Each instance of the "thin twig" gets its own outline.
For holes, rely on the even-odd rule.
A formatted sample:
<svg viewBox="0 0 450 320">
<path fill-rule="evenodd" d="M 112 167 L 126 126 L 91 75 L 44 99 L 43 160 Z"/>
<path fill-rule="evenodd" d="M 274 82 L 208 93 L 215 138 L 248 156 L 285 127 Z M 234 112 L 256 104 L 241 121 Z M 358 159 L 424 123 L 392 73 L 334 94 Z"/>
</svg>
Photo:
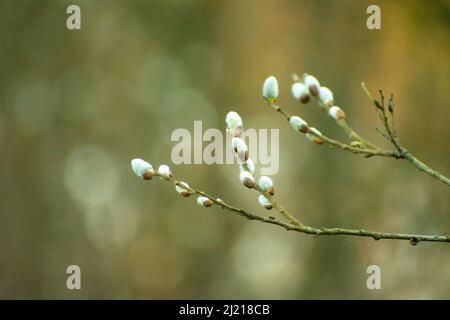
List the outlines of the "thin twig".
<svg viewBox="0 0 450 320">
<path fill-rule="evenodd" d="M 388 139 L 394 146 L 397 150 L 400 159 L 404 159 L 410 162 L 415 166 L 421 171 L 440 181 L 450 187 L 450 179 L 445 176 L 437 171 L 431 168 L 417 158 L 404 147 L 401 144 L 399 139 L 396 134 L 395 127 L 391 128 L 389 124 L 389 120 L 384 106 L 384 96 L 382 91 L 380 89 L 381 105 L 381 109 L 378 102 L 375 100 L 366 86 L 365 83 L 361 83 L 362 87 L 365 92 L 377 109 L 379 113 L 385 129 L 387 133 Z M 392 121 L 393 126 L 395 126 L 394 117 L 394 105 L 392 96 L 390 97 L 388 109 L 391 115 Z"/>
<path fill-rule="evenodd" d="M 380 150 L 380 148 L 376 146 L 362 137 L 353 129 L 350 126 L 345 119 L 341 119 L 341 120 L 335 122 L 348 134 L 348 135 L 350 139 L 354 139 L 358 141 L 368 149 Z M 315 99 L 320 108 L 328 114 L 328 112 L 329 108 L 317 97 L 315 97 Z"/>
<path fill-rule="evenodd" d="M 222 200 L 214 197 L 204 192 L 192 187 L 188 187 L 180 181 L 177 180 L 172 177 L 166 178 L 157 173 L 154 175 L 164 180 L 187 190 L 194 194 L 205 197 L 212 201 L 217 206 L 239 215 L 248 219 L 280 226 L 289 231 L 289 230 L 296 231 L 301 233 L 319 236 L 323 235 L 336 236 L 341 235 L 365 237 L 370 237 L 376 240 L 387 239 L 408 240 L 413 245 L 415 245 L 422 241 L 433 242 L 450 242 L 450 235 L 425 235 L 413 234 L 393 233 L 370 231 L 362 229 L 330 228 L 317 228 L 301 224 L 295 224 L 292 222 L 285 222 L 272 216 L 264 217 L 254 214 L 244 209 L 233 206 Z M 288 212 L 284 209 L 283 207 L 283 212 Z M 262 191 L 258 190 L 264 194 Z"/>
<path fill-rule="evenodd" d="M 305 226 L 297 219 L 287 210 L 282 206 L 277 203 L 273 198 L 273 196 L 268 193 L 263 191 L 257 184 L 253 188 L 258 191 L 261 195 L 265 196 L 276 210 L 292 224 L 296 226 Z"/>
<path fill-rule="evenodd" d="M 309 132 L 314 135 L 323 140 L 328 146 L 339 149 L 344 150 L 357 154 L 364 154 L 368 156 L 378 156 L 399 158 L 400 156 L 398 152 L 394 151 L 389 151 L 381 149 L 370 149 L 361 147 L 357 147 L 343 143 L 337 140 L 332 139 L 327 136 L 322 134 L 319 136 L 313 132 Z M 278 105 L 269 103 L 274 109 L 285 117 L 288 122 L 291 116 L 291 115 L 285 111 Z"/>
<path fill-rule="evenodd" d="M 431 168 L 417 158 L 404 147 L 401 144 L 399 139 L 396 134 L 395 127 L 391 129 L 385 106 L 385 97 L 380 89 L 381 102 L 375 99 L 367 88 L 366 84 L 362 81 L 361 85 L 363 90 L 376 108 L 378 113 L 387 133 L 388 140 L 393 144 L 396 150 L 392 151 L 384 150 L 378 147 L 362 138 L 352 129 L 348 125 L 345 121 L 338 121 L 338 124 L 352 137 L 358 140 L 362 143 L 361 147 L 352 146 L 330 138 L 322 134 L 319 136 L 313 132 L 310 133 L 322 139 L 328 146 L 358 154 L 364 154 L 368 157 L 375 156 L 391 157 L 397 159 L 404 159 L 410 162 L 421 171 L 440 181 L 450 187 L 450 179 L 439 172 Z M 291 115 L 285 111 L 278 105 L 266 100 L 268 104 L 285 117 L 289 121 Z M 390 112 L 393 126 L 395 126 L 394 117 L 394 109 L 393 96 L 391 95 L 388 104 L 388 111 Z M 294 81 L 299 80 L 298 76 L 294 74 L 293 77 Z M 326 107 L 318 100 L 319 105 L 323 109 Z"/>
</svg>

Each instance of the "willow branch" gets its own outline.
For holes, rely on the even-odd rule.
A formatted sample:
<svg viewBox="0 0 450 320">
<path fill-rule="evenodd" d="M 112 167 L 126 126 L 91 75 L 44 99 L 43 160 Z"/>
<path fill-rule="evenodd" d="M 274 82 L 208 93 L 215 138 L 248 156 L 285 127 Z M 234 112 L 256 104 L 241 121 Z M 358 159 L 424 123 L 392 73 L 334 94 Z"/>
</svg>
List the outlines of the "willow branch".
<svg viewBox="0 0 450 320">
<path fill-rule="evenodd" d="M 396 133 L 395 127 L 394 114 L 394 107 L 393 96 L 390 97 L 388 104 L 388 110 L 391 116 L 392 128 L 389 124 L 388 114 L 386 113 L 385 98 L 382 91 L 380 89 L 380 94 L 381 102 L 375 100 L 366 86 L 365 83 L 361 83 L 362 87 L 365 92 L 378 111 L 381 120 L 385 129 L 387 139 L 393 144 L 397 151 L 400 159 L 404 159 L 408 161 L 418 168 L 421 171 L 440 181 L 450 187 L 450 179 L 445 176 L 437 171 L 431 168 L 427 165 L 418 159 L 411 153 L 401 144 L 399 139 Z"/>
<path fill-rule="evenodd" d="M 347 144 L 334 139 L 330 138 L 324 134 L 318 135 L 314 132 L 309 132 L 314 135 L 323 140 L 329 147 L 343 150 L 351 152 L 357 154 L 363 154 L 368 157 L 375 156 L 390 157 L 399 158 L 400 154 L 396 151 L 389 151 L 381 149 L 371 149 L 362 147 L 358 147 Z M 288 122 L 291 117 L 291 115 L 284 110 L 278 105 L 268 102 L 268 104 L 272 107 L 279 113 L 283 115 Z"/>
<path fill-rule="evenodd" d="M 221 199 L 212 196 L 204 192 L 192 187 L 188 187 L 180 181 L 177 180 L 172 177 L 164 177 L 156 173 L 155 175 L 172 184 L 183 188 L 194 194 L 205 197 L 212 201 L 214 205 L 246 218 L 248 219 L 279 226 L 289 231 L 295 231 L 301 233 L 318 236 L 337 236 L 341 235 L 373 238 L 375 240 L 387 239 L 406 240 L 415 245 L 422 241 L 431 242 L 450 242 L 450 235 L 426 235 L 414 234 L 394 233 L 370 231 L 362 229 L 330 228 L 317 228 L 301 224 L 298 220 L 292 217 L 296 222 L 285 222 L 273 216 L 260 216 L 244 209 L 233 206 Z M 282 207 L 276 204 L 274 207 L 276 206 L 290 216 L 293 216 Z M 266 196 L 267 196 L 264 191 L 256 189 Z M 272 198 L 269 200 L 274 203 Z"/>
<path fill-rule="evenodd" d="M 348 133 L 350 137 L 358 140 L 361 144 L 357 146 L 350 144 L 351 145 L 329 138 L 328 136 L 311 131 L 309 133 L 314 135 L 321 139 L 330 147 L 339 149 L 357 154 L 363 154 L 367 157 L 375 156 L 390 157 L 397 159 L 404 159 L 408 161 L 418 168 L 418 170 L 423 172 L 440 181 L 450 187 L 450 179 L 439 172 L 433 169 L 418 159 L 401 144 L 395 130 L 394 109 L 393 97 L 389 98 L 388 111 L 391 116 L 392 128 L 389 124 L 389 118 L 386 112 L 385 100 L 382 92 L 380 90 L 381 102 L 375 99 L 371 94 L 364 83 L 362 83 L 362 88 L 376 108 L 386 132 L 378 131 L 391 142 L 396 150 L 392 151 L 385 150 L 378 147 L 359 136 L 345 121 L 345 119 L 338 120 L 337 123 Z M 284 110 L 278 105 L 273 102 L 266 99 L 266 102 L 289 121 L 291 115 Z M 316 100 L 323 111 L 327 112 L 327 107 L 317 97 Z M 294 75 L 294 81 L 298 81 L 298 76 Z"/>
<path fill-rule="evenodd" d="M 345 119 L 343 119 L 336 121 L 336 122 L 350 138 L 358 141 L 363 145 L 369 149 L 380 150 L 380 148 L 362 137 L 352 128 L 350 126 Z M 330 107 L 321 101 L 321 99 L 317 96 L 312 96 L 312 97 L 316 102 L 320 109 L 327 114 L 328 114 Z M 292 77 L 295 82 L 301 81 L 301 79 L 298 75 L 294 73 Z"/>
</svg>

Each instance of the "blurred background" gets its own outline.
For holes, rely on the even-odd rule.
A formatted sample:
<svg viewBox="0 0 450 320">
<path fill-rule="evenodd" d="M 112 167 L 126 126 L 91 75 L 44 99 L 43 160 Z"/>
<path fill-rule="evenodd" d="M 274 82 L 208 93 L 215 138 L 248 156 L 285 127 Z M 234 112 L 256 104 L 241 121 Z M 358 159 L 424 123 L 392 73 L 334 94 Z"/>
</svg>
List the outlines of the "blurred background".
<svg viewBox="0 0 450 320">
<path fill-rule="evenodd" d="M 203 120 L 203 128 L 225 128 L 224 117 L 229 110 L 239 111 L 247 128 L 280 128 L 280 170 L 274 178 L 278 200 L 304 222 L 314 226 L 336 226 L 393 232 L 450 234 L 449 188 L 417 170 L 407 162 L 383 158 L 369 159 L 311 144 L 264 104 L 260 97 L 263 80 L 273 73 L 280 82 L 279 103 L 334 138 L 344 140 L 346 135 L 313 104 L 301 106 L 290 95 L 291 73 L 309 72 L 334 91 L 336 103 L 346 111 L 349 122 L 361 135 L 378 144 L 390 147 L 374 129 L 381 124 L 359 85 L 363 80 L 374 93 L 379 89 L 395 94 L 398 131 L 404 145 L 428 165 L 450 176 L 449 86 L 450 82 L 450 10 L 449 1 L 172 1 L 11 1 L 0 1 L 0 298 L 197 299 L 223 298 L 284 299 L 386 298 L 411 299 L 450 298 L 450 245 L 422 243 L 415 247 L 404 241 L 375 241 L 363 238 L 331 237 L 315 238 L 244 219 L 220 209 L 199 207 L 193 198 L 180 198 L 171 185 L 160 181 L 143 182 L 132 173 L 129 160 L 138 156 L 156 165 L 168 163 L 178 178 L 238 206 L 263 214 L 255 193 L 243 189 L 238 180 L 236 165 L 173 165 L 170 160 L 173 145 L 169 136 L 175 128 L 193 129 L 193 120 Z M 66 267 L 73 264 L 81 267 L 82 291 L 66 289 Z M 382 290 L 368 290 L 366 268 L 373 263 L 382 267 Z M 366 9 L 371 3 L 380 5 L 382 30 L 366 29 Z M 80 5 L 82 30 L 73 31 L 66 29 L 67 5 Z"/>
</svg>

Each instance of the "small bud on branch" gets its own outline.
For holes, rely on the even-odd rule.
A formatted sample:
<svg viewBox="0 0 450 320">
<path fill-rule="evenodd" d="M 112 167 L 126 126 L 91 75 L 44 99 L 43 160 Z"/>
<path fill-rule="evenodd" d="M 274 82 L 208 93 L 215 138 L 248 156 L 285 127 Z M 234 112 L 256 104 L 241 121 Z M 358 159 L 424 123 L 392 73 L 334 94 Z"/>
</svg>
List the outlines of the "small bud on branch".
<svg viewBox="0 0 450 320">
<path fill-rule="evenodd" d="M 246 162 L 242 164 L 239 165 L 240 171 L 240 172 L 244 171 L 248 171 L 249 173 L 253 175 L 255 171 L 255 167 L 254 162 L 250 159 L 252 158 L 248 158 Z"/>
<path fill-rule="evenodd" d="M 148 180 L 152 179 L 155 174 L 155 173 L 152 166 L 147 162 L 141 159 L 136 158 L 131 161 L 131 165 L 133 170 L 135 174 L 141 177 L 146 180 Z"/>
<path fill-rule="evenodd" d="M 259 204 L 265 208 L 265 209 L 270 210 L 274 207 L 273 206 L 269 200 L 263 195 L 260 195 L 258 198 L 258 200 Z"/>
<path fill-rule="evenodd" d="M 296 100 L 298 100 L 303 103 L 305 103 L 309 102 L 310 98 L 309 91 L 303 83 L 299 82 L 294 82 L 291 87 L 291 91 L 293 96 Z"/>
<path fill-rule="evenodd" d="M 234 151 L 236 157 L 243 163 L 245 163 L 247 160 L 249 156 L 248 152 L 248 148 L 244 140 L 238 137 L 233 137 L 232 142 L 233 151 Z"/>
<path fill-rule="evenodd" d="M 213 201 L 208 198 L 204 196 L 199 196 L 197 199 L 197 203 L 202 206 L 205 207 L 211 207 L 213 205 Z"/>
<path fill-rule="evenodd" d="M 304 83 L 307 88 L 308 89 L 310 94 L 315 97 L 318 97 L 319 93 L 320 85 L 319 81 L 313 76 L 309 75 L 305 75 L 304 78 Z"/>
<path fill-rule="evenodd" d="M 248 188 L 253 188 L 255 185 L 254 177 L 247 171 L 242 171 L 239 176 L 241 183 Z"/>
<path fill-rule="evenodd" d="M 181 182 L 179 183 L 183 186 L 175 185 L 175 187 L 176 191 L 183 196 L 186 197 L 190 196 L 192 193 L 193 192 L 189 191 L 189 185 L 185 182 Z"/>
<path fill-rule="evenodd" d="M 325 106 L 330 107 L 333 105 L 334 101 L 334 97 L 332 91 L 328 88 L 324 86 L 321 86 L 319 90 L 319 98 L 320 100 Z"/>
<path fill-rule="evenodd" d="M 164 164 L 158 167 L 157 173 L 162 177 L 167 179 L 172 177 L 172 174 L 170 170 L 169 166 L 168 166 Z"/>
<path fill-rule="evenodd" d="M 275 192 L 272 179 L 266 176 L 261 176 L 258 183 L 259 186 L 263 192 L 267 192 L 269 194 L 273 196 Z"/>
<path fill-rule="evenodd" d="M 308 139 L 309 140 L 314 143 L 320 145 L 324 143 L 325 142 L 321 137 L 322 135 L 320 131 L 315 128 L 311 127 L 310 127 L 306 136 Z"/>
<path fill-rule="evenodd" d="M 297 116 L 292 116 L 289 118 L 289 122 L 294 129 L 301 132 L 306 133 L 308 132 L 308 126 L 306 122 L 301 118 Z"/>
<path fill-rule="evenodd" d="M 264 82 L 263 87 L 263 96 L 266 100 L 270 102 L 274 102 L 278 96 L 279 92 L 278 83 L 277 79 L 273 76 L 269 76 Z"/>
<path fill-rule="evenodd" d="M 345 119 L 345 114 L 343 110 L 336 106 L 332 106 L 329 111 L 329 116 L 336 120 L 340 120 Z"/>
</svg>

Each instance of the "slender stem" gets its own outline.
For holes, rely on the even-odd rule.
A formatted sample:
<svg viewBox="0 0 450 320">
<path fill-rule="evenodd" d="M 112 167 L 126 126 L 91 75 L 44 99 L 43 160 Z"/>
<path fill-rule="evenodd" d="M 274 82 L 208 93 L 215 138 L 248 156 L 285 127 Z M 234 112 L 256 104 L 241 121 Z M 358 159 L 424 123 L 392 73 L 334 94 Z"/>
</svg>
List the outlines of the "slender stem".
<svg viewBox="0 0 450 320">
<path fill-rule="evenodd" d="M 365 83 L 361 83 L 362 87 L 365 92 L 377 109 L 386 131 L 388 140 L 394 145 L 398 152 L 399 158 L 407 160 L 415 166 L 421 171 L 440 181 L 450 187 L 450 179 L 445 176 L 437 171 L 431 168 L 411 154 L 406 148 L 402 146 L 399 139 L 396 134 L 395 129 L 389 126 L 389 120 L 384 107 L 384 97 L 382 92 L 380 90 L 381 99 L 381 103 L 375 100 L 366 86 Z M 392 122 L 394 124 L 393 112 L 391 112 Z M 391 98 L 392 108 L 393 108 L 392 96 Z"/>
<path fill-rule="evenodd" d="M 380 148 L 376 146 L 356 133 L 356 131 L 352 129 L 345 119 L 342 119 L 335 122 L 348 134 L 348 135 L 350 139 L 354 139 L 357 140 L 365 146 L 370 149 L 374 149 L 379 150 Z M 323 111 L 328 115 L 329 109 L 330 107 L 322 102 L 319 97 L 315 97 L 315 99 L 318 105 L 321 109 Z"/>
<path fill-rule="evenodd" d="M 402 158 L 407 160 L 417 167 L 421 171 L 429 175 L 442 182 L 448 186 L 450 186 L 450 179 L 445 176 L 437 171 L 431 168 L 411 154 L 408 150 L 401 145 L 399 140 L 387 124 L 387 117 L 385 117 L 385 126 L 389 136 L 389 138 L 394 145 L 397 149 Z M 385 115 L 384 111 L 383 113 L 384 117 Z"/>
<path fill-rule="evenodd" d="M 350 138 L 355 139 L 359 141 L 364 145 L 372 149 L 376 149 L 379 150 L 380 148 L 374 145 L 356 133 L 348 124 L 345 119 L 341 119 L 343 120 L 336 121 L 341 128 L 348 134 Z"/>
<path fill-rule="evenodd" d="M 284 217 L 292 224 L 298 226 L 305 226 L 288 211 L 282 206 L 277 203 L 270 194 L 269 194 L 265 192 L 257 185 L 255 185 L 254 188 L 256 190 L 261 194 L 267 198 L 274 208 L 276 208 L 279 213 Z"/>
<path fill-rule="evenodd" d="M 254 220 L 279 226 L 285 229 L 307 234 L 319 236 L 326 235 L 332 236 L 345 235 L 350 236 L 369 237 L 375 240 L 387 239 L 408 240 L 412 245 L 416 245 L 419 241 L 436 242 L 443 242 L 450 243 L 450 235 L 425 235 L 415 234 L 393 233 L 372 231 L 368 231 L 363 229 L 329 228 L 319 228 L 307 226 L 300 223 L 295 225 L 293 222 L 284 222 L 272 216 L 268 216 L 264 217 L 259 215 L 254 214 L 244 209 L 233 206 L 224 201 L 192 187 L 187 187 L 181 182 L 171 177 L 167 178 L 163 177 L 156 173 L 156 175 L 166 181 L 179 186 L 191 192 L 191 193 L 206 197 L 212 201 L 215 205 L 246 218 L 250 220 Z M 283 212 L 290 214 L 283 208 Z"/>
<path fill-rule="evenodd" d="M 406 149 L 402 148 L 401 154 L 403 158 L 407 160 L 413 164 L 421 171 L 433 177 L 442 182 L 448 186 L 450 186 L 450 179 L 445 176 L 437 171 L 432 169 L 428 166 L 415 157 L 408 151 Z"/>
<path fill-rule="evenodd" d="M 343 150 L 346 150 L 356 154 L 364 154 L 367 156 L 375 156 L 390 157 L 399 158 L 400 156 L 397 152 L 393 151 L 387 151 L 378 149 L 376 150 L 370 149 L 360 148 L 345 144 L 327 137 L 327 136 L 322 135 L 318 136 L 318 137 L 323 139 L 326 143 L 332 147 L 339 148 Z M 314 134 L 316 133 L 312 132 L 310 133 Z"/>
<path fill-rule="evenodd" d="M 380 149 L 370 149 L 357 147 L 343 143 L 339 141 L 330 138 L 324 135 L 323 134 L 319 136 L 313 132 L 311 134 L 315 135 L 323 140 L 329 146 L 334 148 L 338 148 L 344 150 L 349 151 L 356 154 L 364 154 L 367 156 L 378 156 L 399 158 L 400 156 L 398 152 L 392 151 L 388 151 Z M 277 112 L 281 114 L 285 117 L 288 122 L 291 116 L 291 115 L 285 111 L 278 105 L 273 104 L 269 103 L 270 106 L 274 108 Z"/>
<path fill-rule="evenodd" d="M 372 95 L 363 81 L 361 84 L 362 88 L 376 108 L 386 130 L 388 139 L 395 147 L 397 151 L 389 151 L 383 150 L 367 141 L 361 137 L 343 120 L 337 122 L 352 137 L 353 137 L 369 148 L 362 148 L 346 144 L 330 138 L 322 134 L 318 137 L 325 141 L 328 146 L 351 152 L 357 154 L 364 154 L 368 157 L 375 156 L 391 157 L 397 159 L 404 159 L 408 161 L 418 168 L 421 171 L 440 181 L 450 187 L 450 179 L 439 172 L 433 169 L 418 159 L 405 148 L 401 145 L 399 140 L 396 135 L 395 128 L 391 129 L 388 118 L 385 111 L 384 104 L 384 98 L 382 95 L 382 103 L 378 102 Z M 279 106 L 268 102 L 275 110 L 285 116 L 285 117 L 289 122 L 290 115 Z M 323 109 L 325 106 L 318 100 L 319 105 Z M 299 76 L 293 75 L 294 82 Z M 395 123 L 393 117 L 393 111 L 392 114 L 392 123 Z"/>
</svg>

